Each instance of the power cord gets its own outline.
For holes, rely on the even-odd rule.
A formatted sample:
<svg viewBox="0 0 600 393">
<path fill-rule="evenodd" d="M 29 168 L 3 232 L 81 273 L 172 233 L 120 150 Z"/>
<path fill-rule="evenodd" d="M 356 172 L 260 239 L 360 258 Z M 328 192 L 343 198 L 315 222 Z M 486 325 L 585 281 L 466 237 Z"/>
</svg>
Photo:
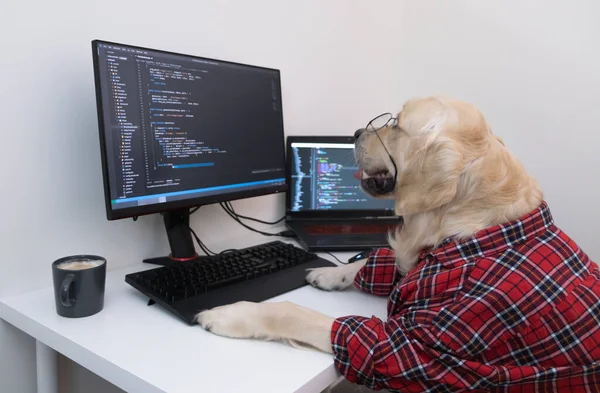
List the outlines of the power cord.
<svg viewBox="0 0 600 393">
<path fill-rule="evenodd" d="M 228 201 L 223 203 L 232 214 L 239 218 L 248 220 L 256 222 L 267 225 L 273 225 L 277 224 L 281 222 L 285 219 L 285 216 L 275 221 L 266 221 L 242 215 L 237 213 L 233 207 L 232 203 Z"/>
<path fill-rule="evenodd" d="M 200 248 L 207 256 L 212 256 L 217 254 L 211 250 L 203 243 L 195 232 L 190 226 L 189 229 L 191 233 L 192 233 L 197 243 Z"/>
<path fill-rule="evenodd" d="M 292 238 L 297 236 L 293 232 L 288 230 L 277 233 L 270 233 L 261 231 L 251 227 L 241 221 L 242 218 L 269 225 L 274 225 L 286 218 L 284 217 L 276 221 L 270 222 L 240 215 L 237 214 L 230 202 L 220 203 L 220 204 L 223 209 L 233 219 L 241 225 L 250 230 L 266 236 L 276 236 Z M 217 253 L 213 251 L 204 244 L 199 237 L 191 227 L 188 228 L 194 237 L 196 242 L 201 250 L 208 256 L 218 255 L 234 251 L 237 249 L 227 249 Z M 201 206 L 199 206 L 190 210 L 190 214 L 197 212 Z"/>
<path fill-rule="evenodd" d="M 336 256 L 330 252 L 325 251 L 325 253 L 331 256 L 340 263 L 346 265 L 344 264 L 348 264 L 348 262 L 344 262 L 341 260 Z"/>
<path fill-rule="evenodd" d="M 231 206 L 228 206 L 228 202 L 220 203 L 221 208 L 235 221 L 239 223 L 239 224 L 247 229 L 260 234 L 264 236 L 273 236 L 293 238 L 295 235 L 293 232 L 288 230 L 277 233 L 271 233 L 262 231 L 251 227 L 243 222 L 240 218 L 235 212 Z M 276 221 L 280 222 L 281 220 Z"/>
</svg>

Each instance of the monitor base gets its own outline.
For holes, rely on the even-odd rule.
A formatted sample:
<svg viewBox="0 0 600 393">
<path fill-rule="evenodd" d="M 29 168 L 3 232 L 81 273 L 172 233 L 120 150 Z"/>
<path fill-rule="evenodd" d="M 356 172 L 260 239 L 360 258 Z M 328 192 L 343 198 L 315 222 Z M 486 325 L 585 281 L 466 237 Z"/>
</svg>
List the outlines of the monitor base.
<svg viewBox="0 0 600 393">
<path fill-rule="evenodd" d="M 186 208 L 163 213 L 165 227 L 171 251 L 169 256 L 158 257 L 145 259 L 142 262 L 152 264 L 165 266 L 171 264 L 197 260 L 200 258 L 195 250 L 189 224 L 190 220 L 190 210 Z"/>
<path fill-rule="evenodd" d="M 195 257 L 187 258 L 183 259 L 183 258 L 176 259 L 170 256 L 166 256 L 143 259 L 143 263 L 147 263 L 157 265 L 163 266 L 167 266 L 176 263 L 188 262 L 193 261 L 198 261 L 202 258 L 197 255 Z"/>
</svg>

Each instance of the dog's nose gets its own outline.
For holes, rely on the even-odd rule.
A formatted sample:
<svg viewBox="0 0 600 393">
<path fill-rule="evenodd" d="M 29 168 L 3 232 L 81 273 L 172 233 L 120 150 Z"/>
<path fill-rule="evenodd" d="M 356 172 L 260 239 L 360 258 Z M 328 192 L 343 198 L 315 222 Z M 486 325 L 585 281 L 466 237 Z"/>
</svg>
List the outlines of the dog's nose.
<svg viewBox="0 0 600 393">
<path fill-rule="evenodd" d="M 359 129 L 354 133 L 354 137 L 356 141 L 360 136 L 365 130 L 366 129 Z"/>
</svg>

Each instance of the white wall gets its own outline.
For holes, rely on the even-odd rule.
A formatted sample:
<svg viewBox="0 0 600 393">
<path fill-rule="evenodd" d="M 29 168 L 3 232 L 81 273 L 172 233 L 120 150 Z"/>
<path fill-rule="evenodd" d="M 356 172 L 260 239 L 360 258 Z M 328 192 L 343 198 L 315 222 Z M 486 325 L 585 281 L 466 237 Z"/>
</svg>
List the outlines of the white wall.
<svg viewBox="0 0 600 393">
<path fill-rule="evenodd" d="M 527 0 L 480 1 L 474 0 L 450 1 L 425 1 L 411 1 L 400 16 L 401 36 L 393 51 L 400 60 L 400 73 L 390 81 L 403 98 L 430 92 L 449 94 L 474 103 L 482 109 L 493 129 L 539 181 L 552 210 L 555 220 L 596 262 L 600 262 L 600 243 L 598 239 L 597 223 L 600 219 L 600 177 L 598 173 L 600 162 L 600 26 L 595 20 L 600 13 L 600 2 L 592 0 Z"/>
<path fill-rule="evenodd" d="M 106 255 L 111 269 L 167 252 L 167 244 L 158 216 L 109 223 L 105 220 L 100 168 L 90 43 L 96 38 L 279 68 L 282 72 L 286 134 L 348 134 L 380 112 L 397 110 L 405 99 L 439 92 L 471 101 L 483 109 L 493 127 L 542 184 L 559 224 L 596 260 L 600 261 L 600 244 L 595 241 L 595 221 L 600 220 L 600 211 L 594 202 L 600 189 L 600 179 L 593 171 L 600 163 L 596 149 L 600 138 L 596 136 L 600 115 L 595 105 L 600 102 L 599 31 L 592 20 L 600 9 L 593 1 L 486 1 L 468 0 L 440 1 L 258 0 L 85 1 L 21 2 L 8 0 L 0 4 L 0 104 L 4 132 L 0 168 L 2 175 L 1 205 L 5 207 L 1 233 L 3 256 L 0 262 L 0 297 L 51 284 L 49 264 L 61 255 L 82 252 Z M 32 341 L 9 326 L 0 322 L 0 392 L 31 393 L 35 390 Z M 214 226 L 229 232 L 242 231 L 215 207 L 206 207 L 194 216 L 194 226 L 209 245 L 221 236 Z M 265 197 L 235 203 L 241 211 L 273 219 L 283 212 L 282 197 Z M 108 391 L 105 385 L 70 365 L 65 367 L 67 392 Z"/>
</svg>

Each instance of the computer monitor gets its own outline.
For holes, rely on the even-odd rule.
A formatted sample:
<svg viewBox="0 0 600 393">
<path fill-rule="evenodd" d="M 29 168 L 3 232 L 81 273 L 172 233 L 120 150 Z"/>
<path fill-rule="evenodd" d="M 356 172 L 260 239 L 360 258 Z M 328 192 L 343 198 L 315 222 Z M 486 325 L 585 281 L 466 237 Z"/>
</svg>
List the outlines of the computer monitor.
<svg viewBox="0 0 600 393">
<path fill-rule="evenodd" d="M 163 212 L 171 250 L 170 260 L 192 260 L 196 255 L 189 228 L 189 211 L 190 207 L 287 191 L 280 74 L 278 70 L 103 41 L 95 40 L 92 44 L 102 164 L 107 218 L 111 220 Z"/>
</svg>

